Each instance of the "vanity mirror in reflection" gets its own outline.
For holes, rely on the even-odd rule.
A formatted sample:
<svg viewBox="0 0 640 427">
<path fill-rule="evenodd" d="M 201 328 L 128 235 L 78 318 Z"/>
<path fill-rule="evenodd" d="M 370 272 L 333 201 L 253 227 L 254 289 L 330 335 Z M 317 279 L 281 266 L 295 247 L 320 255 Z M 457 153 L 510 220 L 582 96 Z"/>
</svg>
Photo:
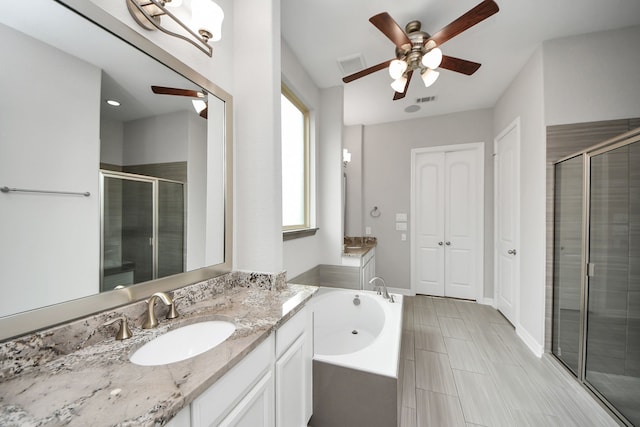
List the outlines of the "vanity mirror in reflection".
<svg viewBox="0 0 640 427">
<path fill-rule="evenodd" d="M 4 225 L 0 242 L 0 318 L 132 285 L 227 262 L 225 238 L 226 117 L 229 113 L 224 100 L 212 94 L 220 90 L 176 60 L 175 64 L 189 79 L 54 0 L 33 0 L 26 2 L 11 2 L 0 4 L 0 35 L 3 59 L 0 76 L 0 187 L 38 191 L 34 192 L 11 191 L 0 193 L 0 223 Z M 125 294 L 128 299 L 144 297 L 132 289 Z M 110 297 L 114 304 L 123 304 L 127 299 Z M 151 87 L 175 89 L 176 93 L 155 90 Z M 92 300 L 90 311 L 104 306 Z M 73 193 L 90 193 L 86 198 Z"/>
</svg>

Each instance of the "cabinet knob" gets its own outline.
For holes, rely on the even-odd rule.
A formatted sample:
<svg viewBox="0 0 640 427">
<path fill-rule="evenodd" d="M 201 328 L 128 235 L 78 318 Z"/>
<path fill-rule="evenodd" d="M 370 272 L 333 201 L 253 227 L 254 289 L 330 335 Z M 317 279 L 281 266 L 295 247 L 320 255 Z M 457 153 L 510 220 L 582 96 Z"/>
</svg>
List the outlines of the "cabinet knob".
<svg viewBox="0 0 640 427">
<path fill-rule="evenodd" d="M 443 242 L 441 241 L 437 243 L 439 244 L 438 245 L 442 246 L 443 244 Z"/>
<path fill-rule="evenodd" d="M 445 244 L 448 246 L 452 245 L 451 244 L 450 240 L 449 242 L 448 240 Z"/>
<path fill-rule="evenodd" d="M 512 250 L 508 250 L 507 253 L 512 255 L 516 255 L 517 253 L 516 249 L 510 249 Z"/>
</svg>

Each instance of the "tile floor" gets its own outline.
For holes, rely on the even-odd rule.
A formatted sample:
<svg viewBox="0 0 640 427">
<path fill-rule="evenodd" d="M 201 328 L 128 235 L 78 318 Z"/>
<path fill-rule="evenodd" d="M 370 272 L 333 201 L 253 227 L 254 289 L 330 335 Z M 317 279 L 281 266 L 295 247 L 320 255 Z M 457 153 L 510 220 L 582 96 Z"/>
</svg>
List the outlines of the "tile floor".
<svg viewBox="0 0 640 427">
<path fill-rule="evenodd" d="M 568 373 L 547 356 L 537 359 L 516 335 L 512 326 L 495 310 L 488 306 L 457 300 L 418 296 L 405 298 L 400 376 L 400 427 L 457 426 L 536 426 L 614 426 L 618 425 Z"/>
</svg>

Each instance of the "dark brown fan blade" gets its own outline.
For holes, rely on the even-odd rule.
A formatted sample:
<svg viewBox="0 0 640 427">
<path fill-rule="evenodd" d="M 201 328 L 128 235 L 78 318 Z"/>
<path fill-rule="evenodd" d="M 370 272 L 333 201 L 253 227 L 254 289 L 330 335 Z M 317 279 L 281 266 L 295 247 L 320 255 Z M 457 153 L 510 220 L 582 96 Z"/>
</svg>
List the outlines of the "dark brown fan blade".
<svg viewBox="0 0 640 427">
<path fill-rule="evenodd" d="M 450 39 L 486 19 L 499 11 L 498 5 L 492 0 L 485 0 L 472 9 L 455 20 L 425 41 L 425 44 L 430 41 L 434 41 L 438 47 Z"/>
<path fill-rule="evenodd" d="M 156 94 L 169 95 L 183 96 L 199 98 L 205 98 L 205 94 L 201 92 L 193 90 L 173 88 L 168 87 L 156 86 L 151 86 L 152 91 Z"/>
<path fill-rule="evenodd" d="M 373 66 L 360 71 L 345 77 L 342 79 L 344 83 L 348 83 L 377 71 L 387 68 L 392 60 L 389 60 Z"/>
<path fill-rule="evenodd" d="M 402 45 L 411 44 L 411 41 L 403 30 L 387 12 L 383 12 L 370 18 L 369 21 L 392 41 L 398 48 L 402 48 Z"/>
<path fill-rule="evenodd" d="M 413 71 L 409 71 L 407 74 L 407 81 L 405 85 L 404 91 L 402 93 L 396 92 L 394 94 L 393 101 L 398 100 L 404 98 L 406 95 L 407 90 L 412 77 Z"/>
<path fill-rule="evenodd" d="M 462 59 L 449 56 L 443 55 L 442 60 L 440 67 L 448 70 L 453 71 L 467 75 L 472 75 L 480 68 L 481 64 L 474 62 Z"/>
</svg>

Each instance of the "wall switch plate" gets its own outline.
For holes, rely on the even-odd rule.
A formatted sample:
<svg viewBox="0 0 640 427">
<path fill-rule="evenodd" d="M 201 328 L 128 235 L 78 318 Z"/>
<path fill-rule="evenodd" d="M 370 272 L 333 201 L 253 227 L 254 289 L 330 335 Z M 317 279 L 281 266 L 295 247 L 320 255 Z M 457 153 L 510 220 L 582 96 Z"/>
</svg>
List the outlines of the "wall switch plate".
<svg viewBox="0 0 640 427">
<path fill-rule="evenodd" d="M 365 230 L 365 235 L 371 235 L 371 227 L 366 227 Z"/>
<path fill-rule="evenodd" d="M 396 225 L 396 230 L 400 231 L 404 231 L 407 230 L 407 223 L 405 222 L 397 222 Z"/>
<path fill-rule="evenodd" d="M 405 213 L 396 213 L 396 221 L 399 222 L 406 222 L 407 220 L 407 214 Z"/>
<path fill-rule="evenodd" d="M 407 240 L 407 236 L 406 233 L 402 233 L 401 236 L 401 241 L 405 241 Z"/>
</svg>

